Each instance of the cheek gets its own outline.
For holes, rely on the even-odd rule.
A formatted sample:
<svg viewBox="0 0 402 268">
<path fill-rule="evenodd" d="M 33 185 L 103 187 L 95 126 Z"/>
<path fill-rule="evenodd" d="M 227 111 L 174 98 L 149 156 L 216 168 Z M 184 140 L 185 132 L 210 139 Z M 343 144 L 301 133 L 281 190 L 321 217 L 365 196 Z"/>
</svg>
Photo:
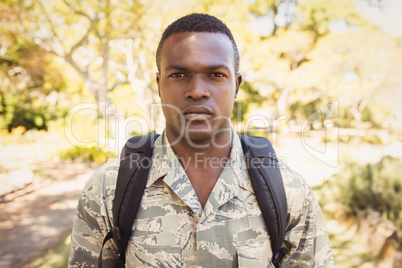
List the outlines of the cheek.
<svg viewBox="0 0 402 268">
<path fill-rule="evenodd" d="M 235 93 L 236 91 L 230 87 L 225 90 L 221 91 L 223 92 L 217 96 L 217 98 L 221 105 L 225 106 L 229 106 L 231 109 L 231 106 L 233 106 L 235 98 Z"/>
<path fill-rule="evenodd" d="M 234 96 L 233 96 L 230 94 L 225 94 L 225 95 L 220 97 L 220 100 L 218 100 L 218 106 L 221 111 L 222 114 L 225 115 L 231 115 L 233 109 L 234 103 Z"/>
<path fill-rule="evenodd" d="M 162 98 L 166 100 L 171 100 L 178 99 L 183 90 L 183 86 L 173 83 L 169 83 L 165 82 L 163 87 L 160 87 L 159 89 L 161 97 Z"/>
<path fill-rule="evenodd" d="M 172 97 L 174 92 L 173 90 L 168 90 L 170 89 L 162 88 L 164 89 L 160 89 L 160 94 L 161 102 L 164 103 L 170 103 L 173 98 L 174 100 L 174 97 Z"/>
</svg>

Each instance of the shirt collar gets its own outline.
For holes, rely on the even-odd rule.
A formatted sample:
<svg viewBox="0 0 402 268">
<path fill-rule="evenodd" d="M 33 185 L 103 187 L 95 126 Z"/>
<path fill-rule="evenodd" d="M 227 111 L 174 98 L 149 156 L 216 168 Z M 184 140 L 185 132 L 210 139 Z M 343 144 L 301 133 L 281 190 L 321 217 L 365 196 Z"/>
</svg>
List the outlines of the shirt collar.
<svg viewBox="0 0 402 268">
<path fill-rule="evenodd" d="M 157 139 L 155 142 L 154 147 L 152 161 L 152 165 L 149 178 L 145 187 L 149 187 L 159 179 L 167 175 L 168 171 L 172 169 L 176 165 L 177 157 L 167 139 L 164 130 L 161 135 Z"/>
<path fill-rule="evenodd" d="M 239 135 L 236 132 L 232 126 L 232 131 L 233 139 L 231 152 L 230 157 L 230 164 L 234 173 L 235 173 L 238 185 L 242 188 L 251 192 L 254 193 L 250 181 L 246 163 Z"/>
<path fill-rule="evenodd" d="M 152 160 L 152 167 L 150 171 L 150 175 L 146 187 L 149 187 L 159 179 L 166 176 L 170 170 L 177 168 L 177 165 L 180 165 L 176 155 L 166 137 L 165 130 L 156 141 L 154 146 L 154 150 Z M 240 139 L 233 127 L 231 127 L 232 139 L 232 146 L 229 161 L 230 166 L 235 176 L 235 180 L 240 187 L 251 192 L 253 192 L 252 186 L 251 186 L 244 156 Z"/>
</svg>

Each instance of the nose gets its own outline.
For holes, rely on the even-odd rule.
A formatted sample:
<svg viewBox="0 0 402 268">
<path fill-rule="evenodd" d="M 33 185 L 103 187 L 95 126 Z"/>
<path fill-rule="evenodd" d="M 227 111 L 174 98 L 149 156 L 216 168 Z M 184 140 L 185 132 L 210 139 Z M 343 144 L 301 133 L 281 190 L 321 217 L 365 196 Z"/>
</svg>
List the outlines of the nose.
<svg viewBox="0 0 402 268">
<path fill-rule="evenodd" d="M 203 79 L 203 78 L 199 76 L 196 76 L 191 79 L 191 83 L 189 83 L 189 87 L 185 94 L 185 98 L 187 99 L 196 100 L 209 99 L 210 95 L 207 85 Z"/>
</svg>

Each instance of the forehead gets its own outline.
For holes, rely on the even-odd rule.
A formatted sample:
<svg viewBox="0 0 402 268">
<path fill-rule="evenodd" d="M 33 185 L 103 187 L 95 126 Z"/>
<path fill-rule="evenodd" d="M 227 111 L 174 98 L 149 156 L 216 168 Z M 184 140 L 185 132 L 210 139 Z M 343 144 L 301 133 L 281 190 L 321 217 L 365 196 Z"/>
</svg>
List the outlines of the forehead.
<svg viewBox="0 0 402 268">
<path fill-rule="evenodd" d="M 195 65 L 199 66 L 208 65 L 229 65 L 227 66 L 234 69 L 234 52 L 232 42 L 225 34 L 221 33 L 197 32 L 185 32 L 183 33 L 177 33 L 170 36 L 164 41 L 161 52 L 161 69 L 163 70 L 170 65 Z"/>
</svg>

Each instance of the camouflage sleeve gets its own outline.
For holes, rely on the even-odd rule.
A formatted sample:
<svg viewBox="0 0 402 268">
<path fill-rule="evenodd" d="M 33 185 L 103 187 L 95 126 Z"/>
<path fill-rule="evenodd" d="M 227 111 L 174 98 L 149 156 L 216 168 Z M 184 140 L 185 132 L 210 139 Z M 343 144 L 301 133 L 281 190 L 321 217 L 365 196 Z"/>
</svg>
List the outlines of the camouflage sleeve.
<svg viewBox="0 0 402 268">
<path fill-rule="evenodd" d="M 335 267 L 334 261 L 330 247 L 324 219 L 322 212 L 317 201 L 308 185 L 300 175 L 287 168 L 281 171 L 284 178 L 284 183 L 287 195 L 289 216 L 289 220 L 285 237 L 285 244 L 290 250 L 280 263 L 280 267 Z"/>
<path fill-rule="evenodd" d="M 92 267 L 98 267 L 98 259 L 104 238 L 108 231 L 105 215 L 103 215 L 101 205 L 102 182 L 103 180 L 109 164 L 105 164 L 93 174 L 86 184 L 79 200 L 74 221 L 71 242 L 71 249 L 69 259 L 69 267 L 73 268 Z M 103 267 L 113 267 L 111 260 L 116 258 L 115 249 L 113 244 L 110 240 L 105 246 L 103 250 Z"/>
</svg>

